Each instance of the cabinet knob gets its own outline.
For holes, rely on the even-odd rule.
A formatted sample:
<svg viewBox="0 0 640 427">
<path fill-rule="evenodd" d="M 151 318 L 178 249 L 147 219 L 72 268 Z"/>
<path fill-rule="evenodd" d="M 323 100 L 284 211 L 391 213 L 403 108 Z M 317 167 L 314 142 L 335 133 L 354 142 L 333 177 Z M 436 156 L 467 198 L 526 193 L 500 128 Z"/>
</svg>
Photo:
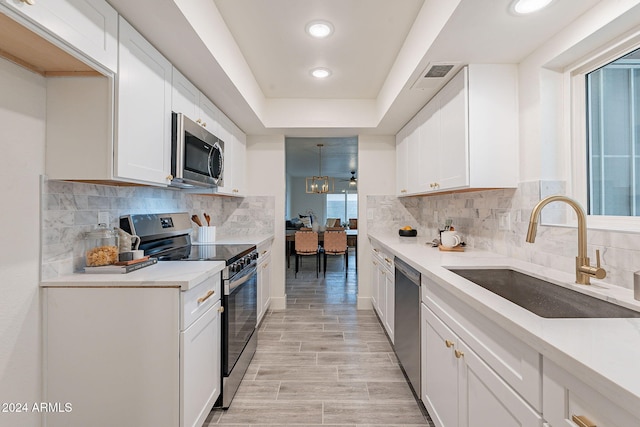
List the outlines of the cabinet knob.
<svg viewBox="0 0 640 427">
<path fill-rule="evenodd" d="M 205 127 L 207 126 L 206 122 L 202 122 L 202 126 Z"/>
<path fill-rule="evenodd" d="M 447 348 L 450 348 L 454 346 L 454 342 L 453 342 L 449 340 L 445 340 L 445 344 Z"/>
<path fill-rule="evenodd" d="M 35 0 L 21 0 L 21 2 L 26 4 L 29 5 L 33 5 L 35 4 Z"/>
<path fill-rule="evenodd" d="M 402 193 L 407 193 L 407 190 L 406 189 L 402 189 L 401 192 Z"/>
<path fill-rule="evenodd" d="M 224 306 L 222 306 L 218 308 L 218 312 L 221 313 L 223 313 L 225 310 Z"/>
<path fill-rule="evenodd" d="M 165 178 L 169 181 L 173 180 L 174 178 L 172 174 L 169 175 Z"/>
<path fill-rule="evenodd" d="M 595 423 L 594 423 L 585 416 L 581 415 L 577 416 L 578 415 L 572 415 L 572 421 L 578 425 L 580 427 L 597 427 Z"/>
<path fill-rule="evenodd" d="M 235 193 L 238 193 L 240 191 L 237 189 L 233 189 L 234 194 Z"/>
<path fill-rule="evenodd" d="M 201 124 L 202 124 L 202 121 L 199 117 L 196 121 L 196 123 Z"/>
<path fill-rule="evenodd" d="M 456 358 L 460 359 L 461 358 L 465 355 L 464 354 L 463 352 L 459 350 L 455 350 L 454 353 Z"/>
</svg>

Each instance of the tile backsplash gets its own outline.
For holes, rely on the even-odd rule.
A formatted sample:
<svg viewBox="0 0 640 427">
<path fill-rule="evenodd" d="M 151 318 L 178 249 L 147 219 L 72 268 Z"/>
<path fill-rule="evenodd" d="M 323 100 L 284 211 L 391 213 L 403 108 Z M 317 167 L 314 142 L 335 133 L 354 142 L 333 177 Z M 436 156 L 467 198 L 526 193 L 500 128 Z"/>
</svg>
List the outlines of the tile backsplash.
<svg viewBox="0 0 640 427">
<path fill-rule="evenodd" d="M 177 190 L 137 186 L 128 186 L 118 187 L 84 183 L 49 180 L 43 180 L 41 187 L 42 204 L 42 279 L 48 279 L 80 270 L 83 266 L 82 242 L 84 233 L 96 227 L 99 212 L 109 212 L 110 227 L 118 226 L 120 215 L 131 214 L 178 212 L 187 212 L 201 215 L 206 212 L 212 217 L 212 225 L 217 226 L 217 236 L 222 237 L 274 233 L 275 198 L 270 196 L 253 196 L 241 198 L 196 195 Z"/>
<path fill-rule="evenodd" d="M 570 273 L 574 272 L 575 260 L 577 252 L 577 229 L 568 227 L 541 225 L 545 223 L 562 223 L 568 212 L 561 204 L 551 204 L 543 210 L 536 241 L 533 245 L 525 242 L 530 213 L 538 201 L 551 194 L 564 194 L 566 184 L 556 181 L 535 181 L 521 183 L 517 189 L 506 189 L 450 194 L 438 196 L 397 198 L 393 196 L 367 196 L 367 226 L 369 231 L 394 231 L 407 224 L 419 230 L 419 235 L 429 241 L 438 236 L 438 228 L 442 226 L 446 219 L 453 219 L 453 224 L 463 237 L 468 246 L 498 253 L 546 267 Z M 588 254 L 595 265 L 595 250 L 600 249 L 603 267 L 607 270 L 606 282 L 633 290 L 633 272 L 640 269 L 640 234 L 589 229 L 588 234 Z M 500 224 L 501 216 L 508 225 L 507 229 Z"/>
</svg>

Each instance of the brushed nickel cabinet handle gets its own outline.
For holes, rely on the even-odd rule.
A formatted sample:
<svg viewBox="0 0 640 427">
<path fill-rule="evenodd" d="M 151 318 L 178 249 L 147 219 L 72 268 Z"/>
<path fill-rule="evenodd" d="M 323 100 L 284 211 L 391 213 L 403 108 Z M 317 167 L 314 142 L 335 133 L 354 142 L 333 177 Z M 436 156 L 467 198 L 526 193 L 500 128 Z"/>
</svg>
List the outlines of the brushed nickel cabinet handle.
<svg viewBox="0 0 640 427">
<path fill-rule="evenodd" d="M 459 350 L 455 350 L 454 352 L 456 357 L 457 358 L 459 359 L 463 357 L 464 356 L 464 352 L 463 352 Z"/>
<path fill-rule="evenodd" d="M 447 348 L 452 348 L 450 347 L 454 346 L 454 343 L 453 342 L 449 340 L 445 340 L 445 344 Z"/>
<path fill-rule="evenodd" d="M 197 302 L 199 303 L 203 303 L 204 302 L 209 298 L 215 294 L 215 291 L 213 290 L 209 290 L 205 296 L 198 298 Z"/>
<path fill-rule="evenodd" d="M 595 423 L 594 423 L 585 416 L 583 415 L 572 415 L 572 421 L 578 425 L 580 427 L 597 427 Z"/>
</svg>

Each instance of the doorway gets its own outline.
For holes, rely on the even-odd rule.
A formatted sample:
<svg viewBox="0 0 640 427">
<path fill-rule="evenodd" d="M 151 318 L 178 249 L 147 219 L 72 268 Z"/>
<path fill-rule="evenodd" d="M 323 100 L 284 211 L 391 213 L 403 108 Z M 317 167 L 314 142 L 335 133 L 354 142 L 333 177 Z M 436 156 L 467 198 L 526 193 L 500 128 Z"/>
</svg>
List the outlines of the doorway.
<svg viewBox="0 0 640 427">
<path fill-rule="evenodd" d="M 327 257 L 326 269 L 328 278 L 342 281 L 344 285 L 349 275 L 351 284 L 355 286 L 354 305 L 357 298 L 356 258 L 357 248 L 358 195 L 358 137 L 320 138 L 287 137 L 285 141 L 286 185 L 286 200 L 285 213 L 286 217 L 287 283 L 296 276 L 288 273 L 295 270 L 295 255 L 294 246 L 295 232 L 301 228 L 309 228 L 318 232 L 321 246 L 323 233 L 327 227 L 344 227 L 349 235 L 348 257 L 344 260 L 340 257 Z M 301 257 L 300 268 L 305 277 L 311 272 L 315 281 L 316 262 L 310 257 Z M 322 272 L 323 277 L 325 266 L 321 256 Z"/>
</svg>

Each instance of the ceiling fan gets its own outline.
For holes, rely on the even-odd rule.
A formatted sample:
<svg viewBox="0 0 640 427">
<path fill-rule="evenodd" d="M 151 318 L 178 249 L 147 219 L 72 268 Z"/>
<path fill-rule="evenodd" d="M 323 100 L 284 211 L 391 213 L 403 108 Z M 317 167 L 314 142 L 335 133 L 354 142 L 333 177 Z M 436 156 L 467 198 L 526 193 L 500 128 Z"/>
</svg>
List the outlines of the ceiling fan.
<svg viewBox="0 0 640 427">
<path fill-rule="evenodd" d="M 352 188 L 357 186 L 357 179 L 355 175 L 356 173 L 355 169 L 350 171 L 351 176 L 349 179 L 343 178 L 344 179 L 339 179 L 339 181 L 346 182 L 348 182 L 350 187 L 352 187 Z"/>
</svg>

